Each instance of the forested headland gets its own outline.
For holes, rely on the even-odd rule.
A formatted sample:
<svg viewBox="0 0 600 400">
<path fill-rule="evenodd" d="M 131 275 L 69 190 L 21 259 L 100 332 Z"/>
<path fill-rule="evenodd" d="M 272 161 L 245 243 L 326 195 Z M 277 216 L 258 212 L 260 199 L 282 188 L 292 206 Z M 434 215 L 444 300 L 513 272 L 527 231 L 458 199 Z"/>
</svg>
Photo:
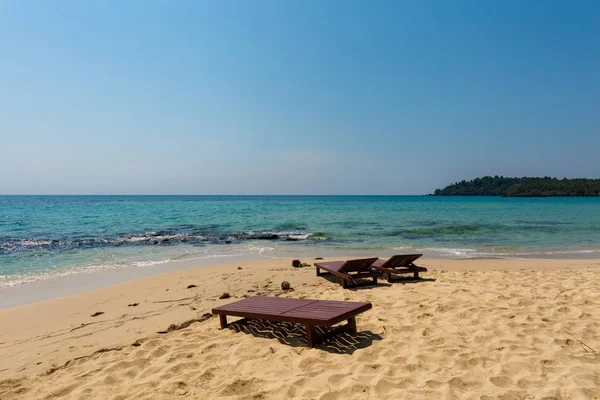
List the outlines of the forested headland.
<svg viewBox="0 0 600 400">
<path fill-rule="evenodd" d="M 541 197 L 564 196 L 590 196 L 595 197 L 600 196 L 600 179 L 575 179 L 543 177 L 526 177 L 516 178 L 497 176 L 486 176 L 468 181 L 464 180 L 460 182 L 454 183 L 442 189 L 435 190 L 434 195 L 457 196 L 493 196 L 516 197 Z"/>
</svg>

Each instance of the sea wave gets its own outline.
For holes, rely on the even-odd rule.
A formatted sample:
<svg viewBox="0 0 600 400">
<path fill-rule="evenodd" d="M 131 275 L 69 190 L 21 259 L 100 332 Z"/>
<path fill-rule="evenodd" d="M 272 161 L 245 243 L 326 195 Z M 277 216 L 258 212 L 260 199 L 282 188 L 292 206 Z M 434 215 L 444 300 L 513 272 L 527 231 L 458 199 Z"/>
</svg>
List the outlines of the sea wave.
<svg viewBox="0 0 600 400">
<path fill-rule="evenodd" d="M 146 261 L 121 262 L 110 264 L 100 264 L 84 265 L 56 268 L 36 269 L 23 273 L 16 273 L 5 275 L 0 275 L 0 288 L 4 288 L 13 287 L 24 284 L 49 279 L 65 277 L 80 274 L 86 274 L 116 269 L 131 267 L 146 267 L 165 263 L 171 261 L 167 258 L 166 260 Z"/>
<path fill-rule="evenodd" d="M 439 225 L 405 229 L 400 229 L 388 232 L 382 232 L 379 236 L 395 236 L 407 239 L 442 238 L 450 236 L 465 236 L 486 233 L 492 234 L 518 231 L 542 233 L 559 233 L 566 229 L 563 224 L 529 223 L 516 226 L 512 225 L 494 224 L 469 224 L 447 225 Z"/>
<path fill-rule="evenodd" d="M 245 241 L 261 240 L 272 241 L 305 241 L 328 240 L 324 234 L 301 231 L 285 231 L 259 230 L 253 231 L 223 233 L 205 233 L 201 234 L 183 233 L 157 232 L 150 231 L 140 234 L 133 234 L 114 237 L 80 238 L 73 239 L 55 238 L 27 238 L 5 239 L 0 242 L 0 254 L 6 254 L 19 251 L 34 250 L 54 250 L 114 246 L 139 245 L 164 245 L 184 243 L 194 245 L 241 243 Z"/>
<path fill-rule="evenodd" d="M 596 254 L 600 255 L 600 248 L 596 249 L 547 249 L 533 248 L 529 249 L 512 246 L 494 246 L 478 248 L 456 248 L 434 247 L 417 247 L 402 246 L 391 248 L 396 251 L 425 253 L 433 256 L 437 256 L 459 258 L 478 258 L 483 257 L 506 258 L 533 258 L 538 257 L 542 258 L 565 257 L 572 256 L 576 258 L 591 254 Z"/>
<path fill-rule="evenodd" d="M 175 255 L 161 252 L 154 255 L 155 259 L 140 260 L 138 255 L 124 255 L 130 259 L 120 261 L 70 265 L 25 269 L 14 271 L 0 269 L 0 288 L 11 287 L 32 282 L 75 275 L 125 268 L 143 268 L 171 262 L 207 259 L 224 259 L 234 257 L 253 255 L 265 255 L 274 251 L 274 247 L 245 244 L 231 247 L 211 246 L 200 248 L 200 251 L 194 251 L 195 248 L 189 247 L 177 250 Z M 105 257 L 110 258 L 110 251 L 96 256 L 100 258 Z"/>
</svg>

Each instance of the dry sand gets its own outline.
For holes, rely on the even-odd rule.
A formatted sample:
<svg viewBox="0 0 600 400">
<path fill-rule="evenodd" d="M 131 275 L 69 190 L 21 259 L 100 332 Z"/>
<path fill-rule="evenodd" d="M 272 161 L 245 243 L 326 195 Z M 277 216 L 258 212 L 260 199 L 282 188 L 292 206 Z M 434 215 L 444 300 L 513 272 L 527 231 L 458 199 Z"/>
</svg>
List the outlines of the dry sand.
<svg viewBox="0 0 600 400">
<path fill-rule="evenodd" d="M 430 268 L 421 281 L 377 285 L 345 290 L 334 282 L 315 275 L 314 267 L 293 269 L 289 258 L 193 269 L 144 278 L 81 294 L 0 310 L 0 399 L 37 398 L 161 399 L 180 398 L 217 399 L 273 399 L 290 398 L 323 399 L 402 399 L 406 398 L 467 399 L 595 399 L 600 396 L 600 260 L 575 261 L 555 260 L 424 260 L 420 264 Z M 220 330 L 218 319 L 207 315 L 214 306 L 257 294 L 275 296 L 372 302 L 373 309 L 357 317 L 358 335 L 344 334 L 312 350 L 303 346 L 303 330 L 293 325 L 253 322 Z M 294 289 L 286 293 L 279 288 L 282 280 L 288 280 Z M 231 293 L 231 299 L 218 299 L 223 292 Z"/>
</svg>

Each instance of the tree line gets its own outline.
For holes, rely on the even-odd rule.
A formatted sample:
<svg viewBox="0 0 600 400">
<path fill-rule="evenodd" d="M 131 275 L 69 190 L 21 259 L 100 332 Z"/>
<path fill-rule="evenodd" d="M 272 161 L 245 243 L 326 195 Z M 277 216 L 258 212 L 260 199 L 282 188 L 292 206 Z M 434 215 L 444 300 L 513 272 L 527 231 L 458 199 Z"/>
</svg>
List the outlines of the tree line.
<svg viewBox="0 0 600 400">
<path fill-rule="evenodd" d="M 486 176 L 481 178 L 477 178 L 468 181 L 464 180 L 452 184 L 442 189 L 436 189 L 433 194 L 435 195 L 458 196 L 493 196 L 516 197 L 541 197 L 564 196 L 600 196 L 600 179 L 569 179 L 565 178 L 561 179 L 548 177 L 526 177 L 516 178 L 497 176 Z"/>
</svg>

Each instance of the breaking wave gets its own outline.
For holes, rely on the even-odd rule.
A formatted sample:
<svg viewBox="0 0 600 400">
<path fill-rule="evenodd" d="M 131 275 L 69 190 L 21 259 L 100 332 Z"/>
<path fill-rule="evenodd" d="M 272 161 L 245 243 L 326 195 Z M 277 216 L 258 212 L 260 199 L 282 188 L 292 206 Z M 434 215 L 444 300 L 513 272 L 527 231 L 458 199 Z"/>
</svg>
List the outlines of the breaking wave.
<svg viewBox="0 0 600 400">
<path fill-rule="evenodd" d="M 6 254 L 20 251 L 35 250 L 64 250 L 113 246 L 132 246 L 155 245 L 186 244 L 194 245 L 215 244 L 229 244 L 255 240 L 276 241 L 320 241 L 328 239 L 323 233 L 314 233 L 298 231 L 248 231 L 224 234 L 214 233 L 205 233 L 201 234 L 189 233 L 147 232 L 140 234 L 134 234 L 115 237 L 66 239 L 44 238 L 28 238 L 6 239 L 0 241 L 0 254 Z"/>
</svg>

